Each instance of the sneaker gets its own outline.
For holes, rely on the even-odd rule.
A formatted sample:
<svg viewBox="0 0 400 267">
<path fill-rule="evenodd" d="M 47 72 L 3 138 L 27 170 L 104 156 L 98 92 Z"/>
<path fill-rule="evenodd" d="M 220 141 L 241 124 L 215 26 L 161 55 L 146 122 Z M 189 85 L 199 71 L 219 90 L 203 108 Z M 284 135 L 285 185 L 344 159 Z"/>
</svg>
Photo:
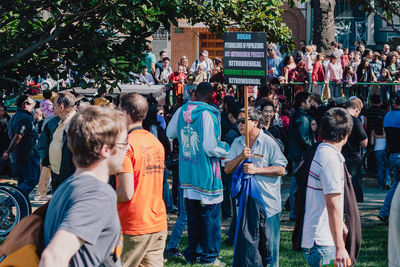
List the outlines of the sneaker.
<svg viewBox="0 0 400 267">
<path fill-rule="evenodd" d="M 379 215 L 376 216 L 380 219 L 380 220 L 386 224 L 390 223 L 389 222 L 389 217 L 387 216 L 383 216 L 379 214 Z"/>
<path fill-rule="evenodd" d="M 36 196 L 35 194 L 34 200 L 37 201 L 47 201 L 48 199 L 48 197 L 46 195 L 38 194 Z"/>
<path fill-rule="evenodd" d="M 390 184 L 386 184 L 384 188 L 386 190 L 390 190 L 391 186 Z"/>
<path fill-rule="evenodd" d="M 209 263 L 204 263 L 201 265 L 206 266 L 226 266 L 226 263 L 224 263 L 218 259 L 214 260 L 213 262 Z"/>
<path fill-rule="evenodd" d="M 171 248 L 173 249 L 169 249 L 165 250 L 165 257 L 168 258 L 176 258 L 183 257 L 182 253 L 177 249 L 175 248 Z"/>
</svg>

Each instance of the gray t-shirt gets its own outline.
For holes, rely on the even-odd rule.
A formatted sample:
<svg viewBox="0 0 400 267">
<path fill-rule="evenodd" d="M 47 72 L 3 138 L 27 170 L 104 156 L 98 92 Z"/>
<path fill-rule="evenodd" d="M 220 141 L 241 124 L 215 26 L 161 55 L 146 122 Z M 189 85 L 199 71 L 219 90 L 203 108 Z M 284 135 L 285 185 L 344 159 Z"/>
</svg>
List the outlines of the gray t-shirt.
<svg viewBox="0 0 400 267">
<path fill-rule="evenodd" d="M 52 238 L 58 230 L 64 230 L 74 234 L 85 241 L 83 245 L 71 259 L 69 266 L 99 266 L 113 250 L 120 240 L 121 227 L 117 211 L 117 201 L 116 194 L 111 186 L 102 182 L 90 175 L 82 175 L 76 177 L 72 176 L 62 183 L 53 196 L 49 204 L 45 219 L 44 228 L 44 245 L 47 246 Z M 115 266 L 121 266 L 120 260 Z"/>
</svg>

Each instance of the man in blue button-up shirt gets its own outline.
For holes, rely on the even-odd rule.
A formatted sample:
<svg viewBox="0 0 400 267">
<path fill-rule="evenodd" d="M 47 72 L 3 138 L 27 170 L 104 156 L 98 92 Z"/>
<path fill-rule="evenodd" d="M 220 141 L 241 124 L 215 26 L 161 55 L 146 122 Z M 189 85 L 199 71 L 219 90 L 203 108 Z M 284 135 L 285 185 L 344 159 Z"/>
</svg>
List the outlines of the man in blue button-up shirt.
<svg viewBox="0 0 400 267">
<path fill-rule="evenodd" d="M 269 46 L 267 50 L 269 55 L 268 59 L 267 60 L 267 65 L 268 81 L 270 81 L 274 78 L 279 78 L 277 77 L 281 76 L 281 69 L 283 66 L 283 59 L 276 54 L 277 52 L 275 46 Z"/>
</svg>

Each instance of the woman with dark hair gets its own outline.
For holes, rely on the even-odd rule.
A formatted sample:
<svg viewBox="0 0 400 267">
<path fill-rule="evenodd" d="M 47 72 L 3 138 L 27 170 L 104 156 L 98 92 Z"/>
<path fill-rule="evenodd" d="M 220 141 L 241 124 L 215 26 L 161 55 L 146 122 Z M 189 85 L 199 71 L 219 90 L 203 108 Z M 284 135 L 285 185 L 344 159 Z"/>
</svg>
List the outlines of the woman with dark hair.
<svg viewBox="0 0 400 267">
<path fill-rule="evenodd" d="M 285 79 L 285 83 L 289 82 L 289 75 L 290 71 L 297 67 L 293 56 L 291 55 L 287 55 L 284 60 L 283 65 L 283 75 Z"/>
<path fill-rule="evenodd" d="M 325 78 L 327 83 L 332 82 L 328 85 L 331 91 L 331 96 L 333 97 L 337 97 L 341 96 L 341 92 L 339 84 L 343 76 L 343 70 L 341 65 L 338 61 L 338 57 L 334 54 L 333 53 L 330 57 L 330 61 L 326 69 L 326 74 Z"/>
<path fill-rule="evenodd" d="M 303 82 L 307 85 L 300 84 L 302 85 L 294 85 L 294 94 L 297 94 L 298 92 L 302 92 L 306 90 L 306 86 L 308 85 L 308 74 L 305 68 L 305 65 L 303 61 L 300 61 L 297 65 L 297 67 L 291 70 L 289 74 L 289 83 L 294 82 Z"/>
<path fill-rule="evenodd" d="M 381 85 L 381 94 L 382 100 L 388 102 L 390 98 L 392 89 L 391 91 L 392 86 L 390 85 Z M 393 81 L 389 71 L 387 68 L 383 68 L 380 77 L 378 78 L 378 82 L 385 83 L 390 83 Z"/>
<path fill-rule="evenodd" d="M 367 58 L 363 58 L 360 64 L 357 69 L 357 72 L 358 82 L 376 82 L 377 80 L 374 74 L 369 62 Z M 368 85 L 361 85 L 358 87 L 359 93 L 366 100 L 369 94 L 369 90 L 370 86 Z"/>
<path fill-rule="evenodd" d="M 373 54 L 373 53 L 371 49 L 367 48 L 367 50 L 366 48 L 362 56 L 363 58 L 367 58 L 369 62 L 372 58 Z"/>
<path fill-rule="evenodd" d="M 376 122 L 375 126 L 371 132 L 371 143 L 374 147 L 375 156 L 377 164 L 378 173 L 379 181 L 379 189 L 387 188 L 386 189 L 390 188 L 391 181 L 390 172 L 390 168 L 386 150 L 386 136 L 385 131 L 383 125 L 383 118 L 379 117 Z"/>
<path fill-rule="evenodd" d="M 350 98 L 349 97 L 354 95 L 355 84 L 357 83 L 357 73 L 354 71 L 352 66 L 351 65 L 347 65 L 344 69 L 343 75 L 342 82 L 344 85 L 344 91 L 346 98 Z"/>
<path fill-rule="evenodd" d="M 295 64 L 297 65 L 300 61 L 302 61 L 304 54 L 302 51 L 296 51 L 294 55 Z M 305 47 L 303 48 L 305 49 Z M 305 52 L 305 50 L 303 51 Z"/>
<path fill-rule="evenodd" d="M 392 78 L 397 71 L 396 61 L 396 57 L 392 54 L 388 54 L 386 58 L 386 67 L 389 71 Z"/>
<path fill-rule="evenodd" d="M 224 82 L 224 75 L 222 66 L 217 66 L 219 67 L 215 67 L 212 73 L 212 75 L 209 82 L 213 85 L 216 83 L 220 83 L 223 84 Z"/>
</svg>

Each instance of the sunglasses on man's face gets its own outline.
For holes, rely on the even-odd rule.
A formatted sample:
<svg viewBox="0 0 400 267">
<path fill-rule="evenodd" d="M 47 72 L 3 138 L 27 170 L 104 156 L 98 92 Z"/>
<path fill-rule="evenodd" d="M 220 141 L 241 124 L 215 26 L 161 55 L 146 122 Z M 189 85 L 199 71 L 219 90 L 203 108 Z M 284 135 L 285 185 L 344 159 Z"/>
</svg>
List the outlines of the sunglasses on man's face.
<svg viewBox="0 0 400 267">
<path fill-rule="evenodd" d="M 238 120 L 238 124 L 245 124 L 245 118 L 242 118 Z M 252 121 L 250 118 L 247 120 Z"/>
</svg>

